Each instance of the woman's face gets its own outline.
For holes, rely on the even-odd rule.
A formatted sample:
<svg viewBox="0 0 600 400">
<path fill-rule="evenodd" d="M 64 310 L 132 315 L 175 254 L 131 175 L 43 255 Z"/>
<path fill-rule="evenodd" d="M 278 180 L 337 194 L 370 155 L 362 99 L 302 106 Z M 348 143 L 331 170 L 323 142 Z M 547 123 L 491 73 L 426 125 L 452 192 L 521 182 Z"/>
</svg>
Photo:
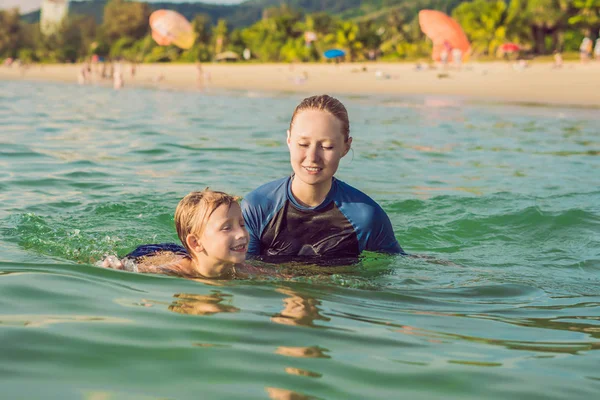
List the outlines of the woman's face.
<svg viewBox="0 0 600 400">
<path fill-rule="evenodd" d="M 288 133 L 287 142 L 290 152 L 291 165 L 296 177 L 306 184 L 315 185 L 330 181 L 337 170 L 340 159 L 350 150 L 351 138 L 345 143 L 342 131 L 342 123 L 330 113 L 319 110 L 305 110 L 298 113 L 294 119 L 291 129 Z"/>
</svg>

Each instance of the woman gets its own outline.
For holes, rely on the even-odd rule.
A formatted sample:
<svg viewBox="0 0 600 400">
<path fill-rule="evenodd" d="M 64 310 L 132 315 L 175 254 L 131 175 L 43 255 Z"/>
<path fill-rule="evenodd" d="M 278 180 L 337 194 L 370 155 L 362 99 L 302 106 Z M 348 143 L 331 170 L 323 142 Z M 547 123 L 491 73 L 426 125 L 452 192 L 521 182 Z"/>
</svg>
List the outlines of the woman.
<svg viewBox="0 0 600 400">
<path fill-rule="evenodd" d="M 401 254 L 405 254 L 395 238 L 390 220 L 381 207 L 367 195 L 334 177 L 341 158 L 347 154 L 351 147 L 352 139 L 349 135 L 349 121 L 346 108 L 340 101 L 327 95 L 305 98 L 295 109 L 287 133 L 287 139 L 293 175 L 266 184 L 256 189 L 243 199 L 242 210 L 246 226 L 250 234 L 249 255 L 260 256 L 267 261 L 271 257 L 287 259 L 299 257 L 304 258 L 355 258 L 364 250 Z"/>
</svg>

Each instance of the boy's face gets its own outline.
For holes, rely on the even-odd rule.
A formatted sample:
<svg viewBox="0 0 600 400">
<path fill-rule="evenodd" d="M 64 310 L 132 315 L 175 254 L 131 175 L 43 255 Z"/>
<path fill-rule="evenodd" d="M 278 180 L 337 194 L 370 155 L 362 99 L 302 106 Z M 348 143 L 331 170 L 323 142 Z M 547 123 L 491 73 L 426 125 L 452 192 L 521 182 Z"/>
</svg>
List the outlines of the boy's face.
<svg viewBox="0 0 600 400">
<path fill-rule="evenodd" d="M 200 241 L 208 257 L 215 263 L 242 263 L 245 259 L 246 254 L 248 249 L 249 235 L 245 227 L 242 213 L 239 204 L 234 203 L 229 206 L 225 204 L 218 207 L 212 214 L 209 219 Z"/>
</svg>

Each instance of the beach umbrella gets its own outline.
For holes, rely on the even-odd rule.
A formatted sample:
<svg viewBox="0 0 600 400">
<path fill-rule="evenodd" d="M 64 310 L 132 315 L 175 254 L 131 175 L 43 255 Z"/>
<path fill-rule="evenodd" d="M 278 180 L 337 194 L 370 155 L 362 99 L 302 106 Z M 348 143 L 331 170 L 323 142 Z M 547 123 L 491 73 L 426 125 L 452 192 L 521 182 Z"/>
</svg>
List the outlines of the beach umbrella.
<svg viewBox="0 0 600 400">
<path fill-rule="evenodd" d="M 512 53 L 517 52 L 521 50 L 521 46 L 517 45 L 519 44 L 511 43 L 505 43 L 500 46 L 499 47 L 499 51 L 501 51 L 503 53 Z"/>
<path fill-rule="evenodd" d="M 418 15 L 420 28 L 433 42 L 433 47 L 432 58 L 438 62 L 441 58 L 440 56 L 444 48 L 446 42 L 450 45 L 452 49 L 460 49 L 465 59 L 468 55 L 470 51 L 470 43 L 459 23 L 447 15 L 439 11 L 431 10 L 421 10 Z"/>
<path fill-rule="evenodd" d="M 323 54 L 325 58 L 330 59 L 341 57 L 345 56 L 346 52 L 340 49 L 330 49 L 326 51 Z"/>
<path fill-rule="evenodd" d="M 173 44 L 183 49 L 188 49 L 192 47 L 195 40 L 195 36 L 191 24 L 180 14 L 174 11 L 161 9 L 152 13 L 149 20 L 152 31 L 152 37 L 158 44 L 163 46 Z"/>
</svg>

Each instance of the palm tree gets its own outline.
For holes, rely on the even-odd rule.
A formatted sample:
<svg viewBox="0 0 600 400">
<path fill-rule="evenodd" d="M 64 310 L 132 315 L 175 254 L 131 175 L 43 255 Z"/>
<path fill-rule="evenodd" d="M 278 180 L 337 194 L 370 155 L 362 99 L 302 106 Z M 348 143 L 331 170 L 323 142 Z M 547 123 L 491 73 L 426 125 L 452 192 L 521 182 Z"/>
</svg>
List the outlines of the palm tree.
<svg viewBox="0 0 600 400">
<path fill-rule="evenodd" d="M 351 21 L 344 21 L 340 23 L 336 32 L 336 39 L 337 45 L 347 51 L 350 61 L 353 61 L 358 53 L 363 48 L 363 44 L 358 40 L 359 29 L 357 24 Z"/>
<path fill-rule="evenodd" d="M 560 41 L 559 33 L 566 27 L 568 20 L 568 11 L 572 0 L 528 0 L 525 6 L 525 15 L 530 27 L 536 53 L 541 54 L 546 53 L 546 45 L 545 40 L 547 35 L 552 35 L 555 49 Z"/>
<path fill-rule="evenodd" d="M 600 0 L 573 0 L 573 7 L 576 14 L 569 19 L 569 24 L 582 27 L 588 30 L 593 35 L 600 30 Z"/>
</svg>

